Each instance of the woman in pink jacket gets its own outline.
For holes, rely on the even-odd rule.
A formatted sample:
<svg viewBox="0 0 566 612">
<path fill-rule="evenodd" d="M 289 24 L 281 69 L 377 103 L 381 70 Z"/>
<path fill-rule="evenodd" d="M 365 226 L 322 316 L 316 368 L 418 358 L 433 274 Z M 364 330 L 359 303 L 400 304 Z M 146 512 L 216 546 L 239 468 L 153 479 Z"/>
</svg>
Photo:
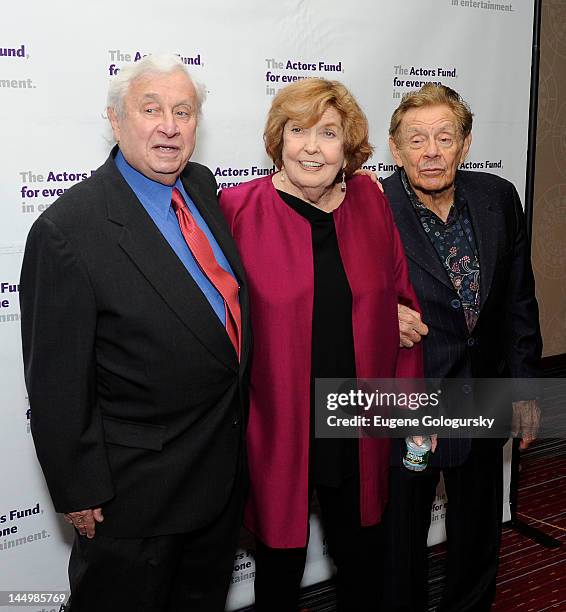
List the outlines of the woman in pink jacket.
<svg viewBox="0 0 566 612">
<path fill-rule="evenodd" d="M 313 492 L 317 495 L 329 550 L 337 569 L 338 610 L 377 610 L 378 593 L 375 555 L 379 555 L 379 522 L 387 497 L 389 446 L 388 439 L 317 439 L 314 434 L 314 382 L 316 378 L 387 378 L 422 375 L 421 349 L 399 349 L 398 301 L 416 309 L 417 305 L 408 277 L 404 253 L 385 197 L 369 177 L 352 175 L 371 156 L 367 121 L 355 99 L 342 84 L 317 78 L 298 81 L 281 90 L 272 102 L 264 134 L 266 150 L 280 171 L 221 192 L 221 205 L 241 255 L 249 281 L 254 348 L 251 382 L 248 445 L 251 485 L 244 523 L 256 537 L 256 610 L 274 612 L 296 610 L 306 554 L 309 513 Z"/>
</svg>

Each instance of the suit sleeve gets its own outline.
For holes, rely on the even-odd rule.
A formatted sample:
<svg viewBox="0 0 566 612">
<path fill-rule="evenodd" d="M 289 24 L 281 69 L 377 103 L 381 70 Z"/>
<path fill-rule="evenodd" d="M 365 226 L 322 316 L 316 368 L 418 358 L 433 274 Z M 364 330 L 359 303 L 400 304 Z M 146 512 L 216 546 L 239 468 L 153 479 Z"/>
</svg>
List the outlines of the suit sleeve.
<svg viewBox="0 0 566 612">
<path fill-rule="evenodd" d="M 538 306 L 535 295 L 535 285 L 530 256 L 530 250 L 527 237 L 525 220 L 519 196 L 514 186 L 510 185 L 511 192 L 513 232 L 512 258 L 506 294 L 505 315 L 505 349 L 506 359 L 511 375 L 517 379 L 541 376 L 540 365 L 542 342 L 540 331 Z M 519 391 L 515 399 L 532 399 L 527 389 Z"/>
<path fill-rule="evenodd" d="M 101 417 L 97 408 L 96 387 L 95 343 L 97 312 L 94 294 L 86 268 L 55 224 L 43 216 L 33 226 L 28 237 L 23 262 L 20 285 L 21 321 L 24 369 L 31 410 L 31 428 L 38 458 L 42 468 L 57 512 L 69 512 L 100 506 L 113 497 L 114 493 L 105 447 Z"/>
<path fill-rule="evenodd" d="M 422 312 L 410 281 L 407 261 L 400 237 L 394 221 L 388 200 L 384 195 L 385 202 L 385 213 L 392 239 L 395 285 L 398 303 L 402 304 L 416 311 Z M 411 348 L 400 348 L 396 366 L 396 377 L 407 378 L 423 378 L 423 364 L 422 343 L 418 343 Z"/>
</svg>

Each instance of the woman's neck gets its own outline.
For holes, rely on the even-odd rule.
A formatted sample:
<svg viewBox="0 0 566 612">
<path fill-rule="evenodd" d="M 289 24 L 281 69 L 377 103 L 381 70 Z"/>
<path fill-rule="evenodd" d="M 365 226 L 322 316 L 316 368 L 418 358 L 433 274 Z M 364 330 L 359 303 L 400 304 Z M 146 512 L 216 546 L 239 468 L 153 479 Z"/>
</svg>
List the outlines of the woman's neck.
<svg viewBox="0 0 566 612">
<path fill-rule="evenodd" d="M 313 187 L 313 188 L 295 185 L 286 176 L 284 181 L 281 180 L 281 172 L 272 175 L 272 182 L 275 188 L 296 197 L 325 212 L 331 212 L 340 206 L 345 197 L 345 193 L 341 191 L 339 184 L 334 183 L 330 185 L 322 187 Z"/>
</svg>

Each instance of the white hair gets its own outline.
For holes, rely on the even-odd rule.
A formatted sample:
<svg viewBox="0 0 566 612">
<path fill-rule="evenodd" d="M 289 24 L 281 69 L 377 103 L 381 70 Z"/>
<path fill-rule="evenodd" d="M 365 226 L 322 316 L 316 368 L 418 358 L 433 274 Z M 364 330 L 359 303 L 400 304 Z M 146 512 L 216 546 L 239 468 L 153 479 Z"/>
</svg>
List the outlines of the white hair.
<svg viewBox="0 0 566 612">
<path fill-rule="evenodd" d="M 172 54 L 156 54 L 144 56 L 141 60 L 122 67 L 117 75 L 111 79 L 108 90 L 107 101 L 107 108 L 112 108 L 118 116 L 124 116 L 124 100 L 133 81 L 151 74 L 168 74 L 177 71 L 184 73 L 188 78 L 195 88 L 196 93 L 197 115 L 200 115 L 202 106 L 206 97 L 206 90 L 203 84 L 194 81 L 179 56 Z"/>
</svg>

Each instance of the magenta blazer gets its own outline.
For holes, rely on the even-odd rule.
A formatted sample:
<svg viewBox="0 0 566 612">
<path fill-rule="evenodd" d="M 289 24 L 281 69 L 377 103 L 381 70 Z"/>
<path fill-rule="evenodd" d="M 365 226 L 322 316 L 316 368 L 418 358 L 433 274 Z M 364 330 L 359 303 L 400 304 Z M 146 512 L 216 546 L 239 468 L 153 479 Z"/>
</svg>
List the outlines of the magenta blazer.
<svg viewBox="0 0 566 612">
<path fill-rule="evenodd" d="M 239 250 L 248 278 L 254 343 L 250 395 L 250 415 L 247 439 L 251 484 L 245 515 L 245 526 L 271 548 L 293 548 L 306 546 L 309 509 L 308 482 L 311 345 L 313 298 L 313 267 L 310 223 L 281 200 L 271 182 L 270 175 L 222 191 L 220 198 L 221 207 Z M 349 179 L 345 200 L 333 213 L 340 252 L 353 297 L 352 313 L 356 369 L 359 378 L 422 377 L 422 354 L 420 345 L 413 349 L 399 349 L 398 301 L 418 310 L 417 301 L 409 280 L 405 256 L 386 198 L 366 176 Z M 388 494 L 389 440 L 364 438 L 359 445 L 361 525 L 368 526 L 379 522 Z"/>
</svg>

